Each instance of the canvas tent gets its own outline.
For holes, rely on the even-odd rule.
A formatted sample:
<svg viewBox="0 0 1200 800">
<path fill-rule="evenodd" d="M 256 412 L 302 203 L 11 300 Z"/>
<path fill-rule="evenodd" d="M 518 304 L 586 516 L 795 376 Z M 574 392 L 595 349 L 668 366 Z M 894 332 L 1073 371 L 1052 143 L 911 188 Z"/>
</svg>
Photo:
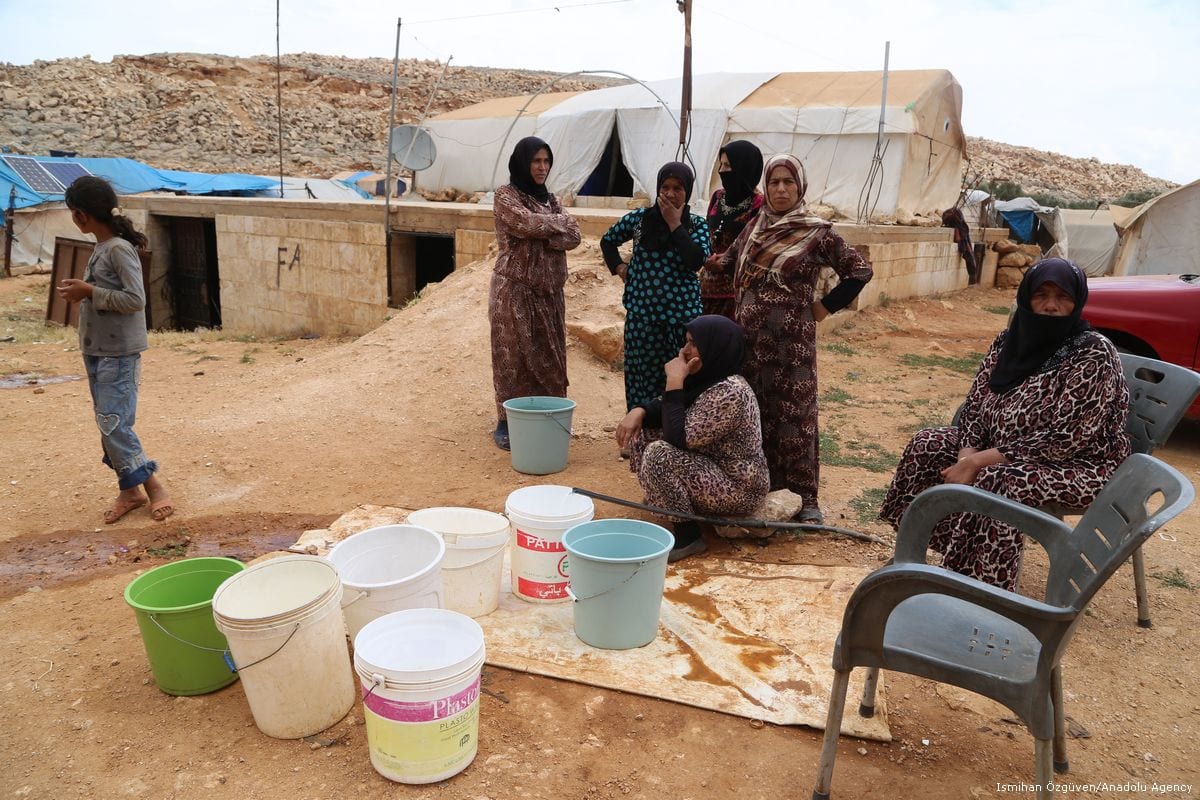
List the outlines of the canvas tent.
<svg viewBox="0 0 1200 800">
<path fill-rule="evenodd" d="M 680 79 L 673 79 L 574 93 L 556 93 L 491 100 L 434 117 L 426 123 L 439 151 L 434 165 L 420 173 L 420 187 L 431 190 L 487 191 L 507 182 L 507 159 L 517 139 L 534 134 L 550 143 L 555 159 L 548 186 L 556 194 L 615 194 L 652 193 L 659 166 L 677 158 Z M 717 183 L 715 164 L 721 144 L 734 139 L 749 139 L 766 153 L 791 152 L 805 161 L 809 182 L 808 200 L 835 207 L 844 217 L 854 217 L 870 173 L 879 129 L 883 72 L 705 74 L 694 77 L 689 155 L 699 174 L 693 208 L 701 208 Z M 959 193 L 965 141 L 961 126 L 961 87 L 949 72 L 942 70 L 889 72 L 875 210 L 875 218 L 937 213 L 954 205 Z"/>
<path fill-rule="evenodd" d="M 1065 236 L 1065 256 L 1073 261 L 1089 276 L 1102 276 L 1110 273 L 1117 253 L 1118 237 L 1110 208 L 1106 207 L 1094 210 L 1078 209 L 1057 209 Z"/>
<path fill-rule="evenodd" d="M 1113 270 L 1114 275 L 1163 274 L 1200 274 L 1200 181 L 1195 181 L 1152 199 L 1134 209 L 1112 208 L 1113 218 L 1120 235 L 1120 242 Z"/>
</svg>

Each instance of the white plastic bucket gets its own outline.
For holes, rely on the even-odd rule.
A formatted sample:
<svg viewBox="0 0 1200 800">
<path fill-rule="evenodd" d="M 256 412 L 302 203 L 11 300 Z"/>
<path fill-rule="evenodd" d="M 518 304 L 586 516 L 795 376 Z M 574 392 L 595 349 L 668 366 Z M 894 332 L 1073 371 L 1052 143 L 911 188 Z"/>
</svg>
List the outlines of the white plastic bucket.
<svg viewBox="0 0 1200 800">
<path fill-rule="evenodd" d="M 484 634 L 478 623 L 463 614 L 443 609 L 413 609 L 389 613 L 365 625 L 354 641 L 354 665 L 361 682 L 365 721 L 371 762 L 377 772 L 391 780 L 414 785 L 442 781 L 462 771 L 474 760 L 478 747 L 480 678 L 485 657 Z"/>
<path fill-rule="evenodd" d="M 436 532 L 420 526 L 395 524 L 376 527 L 353 534 L 337 544 L 326 557 L 336 566 L 345 590 L 342 603 L 348 633 L 352 641 L 365 624 L 387 613 L 410 608 L 441 608 L 443 604 L 441 566 L 446 550 L 443 540 Z"/>
<path fill-rule="evenodd" d="M 344 637 L 344 628 L 340 605 L 342 586 L 333 564 L 316 556 L 289 556 L 262 562 L 230 577 L 217 588 L 212 601 L 214 621 L 228 641 L 230 657 L 237 670 L 256 725 L 264 734 L 281 739 L 295 739 L 321 732 L 343 718 L 354 704 L 354 679 Z"/>
<path fill-rule="evenodd" d="M 562 543 L 562 533 L 576 525 L 591 520 L 594 514 L 594 504 L 590 498 L 573 492 L 570 487 L 551 485 L 524 487 L 511 493 L 506 502 L 506 512 L 512 528 L 511 583 L 513 593 L 519 598 L 532 602 L 560 602 L 568 600 L 569 573 L 567 552 Z"/>
<path fill-rule="evenodd" d="M 503 570 L 504 551 L 509 539 L 509 520 L 502 515 L 484 510 L 460 507 L 436 507 L 415 511 L 406 518 L 410 524 L 430 529 L 441 535 L 445 543 L 445 556 L 441 564 L 444 608 L 474 617 L 486 616 L 498 607 Z"/>
</svg>

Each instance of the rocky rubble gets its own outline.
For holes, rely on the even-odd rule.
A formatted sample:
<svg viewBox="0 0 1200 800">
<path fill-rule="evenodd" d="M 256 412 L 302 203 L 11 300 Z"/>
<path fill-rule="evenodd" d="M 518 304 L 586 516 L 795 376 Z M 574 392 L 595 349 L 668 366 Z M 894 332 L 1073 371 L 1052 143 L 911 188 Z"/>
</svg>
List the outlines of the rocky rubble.
<svg viewBox="0 0 1200 800">
<path fill-rule="evenodd" d="M 241 58 L 192 54 L 158 54 L 143 56 L 119 56 L 105 64 L 86 57 L 34 63 L 28 66 L 0 65 L 0 143 L 19 153 L 46 154 L 50 149 L 74 151 L 83 156 L 121 156 L 137 158 L 158 167 L 214 172 L 233 171 L 270 174 L 278 170 L 277 138 L 279 133 L 275 61 L 269 57 Z M 383 168 L 393 63 L 385 59 L 354 59 L 298 53 L 281 58 L 282 131 L 285 169 L 288 173 L 322 176 L 345 170 Z M 450 66 L 429 109 L 433 115 L 494 97 L 534 93 L 554 76 L 548 73 Z M 443 69 L 434 61 L 404 60 L 399 63 L 397 123 L 417 122 Z M 555 90 L 574 91 L 612 84 L 612 80 L 571 80 L 558 83 Z"/>
<path fill-rule="evenodd" d="M 0 64 L 0 143 L 21 154 L 45 154 L 51 149 L 77 152 L 81 156 L 132 156 L 158 167 L 212 172 L 231 171 L 271 174 L 278 171 L 276 73 L 274 57 L 237 58 L 215 55 L 176 53 L 117 57 L 106 63 L 83 57 L 19 66 Z M 383 169 L 393 63 L 387 59 L 355 59 L 302 53 L 282 56 L 281 80 L 284 171 L 324 177 L 343 170 Z M 1017 182 L 1028 192 L 1047 192 L 1067 199 L 1114 198 L 1131 191 L 1171 189 L 1175 184 L 1149 177 L 1134 167 L 1075 158 L 969 137 L 969 178 Z M 551 73 L 453 66 L 446 72 L 429 112 L 435 114 L 496 97 L 534 93 L 552 79 Z M 398 123 L 417 121 L 443 69 L 439 62 L 405 59 L 399 63 Z M 621 82 L 603 78 L 562 80 L 554 89 L 563 91 L 582 90 Z"/>
</svg>

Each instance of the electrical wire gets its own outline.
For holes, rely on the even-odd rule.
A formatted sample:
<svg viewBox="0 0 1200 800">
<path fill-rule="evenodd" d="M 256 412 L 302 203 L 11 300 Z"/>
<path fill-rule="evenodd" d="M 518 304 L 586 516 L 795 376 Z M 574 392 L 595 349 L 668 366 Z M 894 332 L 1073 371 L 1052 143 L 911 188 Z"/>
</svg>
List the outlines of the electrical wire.
<svg viewBox="0 0 1200 800">
<path fill-rule="evenodd" d="M 567 5 L 567 4 L 526 9 L 514 9 L 503 11 L 413 21 L 408 24 L 430 24 L 474 19 L 552 11 L 558 12 L 580 8 L 621 4 L 632 2 L 634 0 L 595 0 L 595 1 Z"/>
</svg>

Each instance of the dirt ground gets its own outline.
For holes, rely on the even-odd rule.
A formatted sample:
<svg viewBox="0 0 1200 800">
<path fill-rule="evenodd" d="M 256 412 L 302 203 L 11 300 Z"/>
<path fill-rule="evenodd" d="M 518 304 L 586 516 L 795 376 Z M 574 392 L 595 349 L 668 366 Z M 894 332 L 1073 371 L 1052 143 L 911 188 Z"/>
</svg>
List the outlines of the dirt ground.
<svg viewBox="0 0 1200 800">
<path fill-rule="evenodd" d="M 0 381 L 0 430 L 1 625 L 7 645 L 0 654 L 0 797 L 330 798 L 350 793 L 359 798 L 613 798 L 808 797 L 814 779 L 821 734 L 489 667 L 484 672 L 479 754 L 472 767 L 449 781 L 425 787 L 397 786 L 370 768 L 361 704 L 316 742 L 273 740 L 256 730 L 239 684 L 200 698 L 171 698 L 155 688 L 123 589 L 138 571 L 184 555 L 223 554 L 247 558 L 279 548 L 360 504 L 473 506 L 501 511 L 507 494 L 520 486 L 551 481 L 637 499 L 637 484 L 617 456 L 611 432 L 623 409 L 621 374 L 576 340 L 570 347 L 571 396 L 579 402 L 569 468 L 549 481 L 518 475 L 490 441 L 493 414 L 485 307 L 489 264 L 464 267 L 372 333 L 355 340 L 264 341 L 209 333 L 154 334 L 146 355 L 137 429 L 180 509 L 168 522 L 154 523 L 143 509 L 108 527 L 100 519 L 116 488 L 102 465 L 85 381 L 52 379 L 82 374 L 73 332 L 42 327 L 48 276 L 0 279 Z M 1194 507 L 1146 546 L 1154 628 L 1137 629 L 1131 573 L 1124 568 L 1099 595 L 1063 660 L 1069 717 L 1074 721 L 1065 797 L 1189 796 L 1200 789 L 1195 740 L 1200 715 L 1195 588 L 1200 580 L 1200 508 Z M 942 299 L 895 302 L 852 315 L 822 338 L 823 505 L 830 522 L 889 537 L 890 531 L 871 520 L 896 458 L 913 430 L 948 419 L 967 388 L 973 365 L 1003 324 L 1011 292 L 973 289 Z M 885 675 L 894 741 L 885 744 L 842 738 L 833 793 L 843 798 L 982 798 L 1030 795 L 1005 784 L 1032 783 L 1032 741 L 1022 726 L 959 692 L 903 676 Z M 573 321 L 619 322 L 617 289 L 602 271 L 593 242 L 573 257 L 567 304 Z M 887 557 L 888 547 L 810 536 L 769 542 L 764 553 L 782 562 L 875 565 Z M 1161 457 L 1200 480 L 1200 425 L 1185 422 Z M 1027 560 L 1022 590 L 1035 594 L 1045 576 L 1045 559 L 1034 549 Z M 616 506 L 598 504 L 598 516 L 623 516 Z M 717 553 L 743 553 L 714 542 Z"/>
</svg>

